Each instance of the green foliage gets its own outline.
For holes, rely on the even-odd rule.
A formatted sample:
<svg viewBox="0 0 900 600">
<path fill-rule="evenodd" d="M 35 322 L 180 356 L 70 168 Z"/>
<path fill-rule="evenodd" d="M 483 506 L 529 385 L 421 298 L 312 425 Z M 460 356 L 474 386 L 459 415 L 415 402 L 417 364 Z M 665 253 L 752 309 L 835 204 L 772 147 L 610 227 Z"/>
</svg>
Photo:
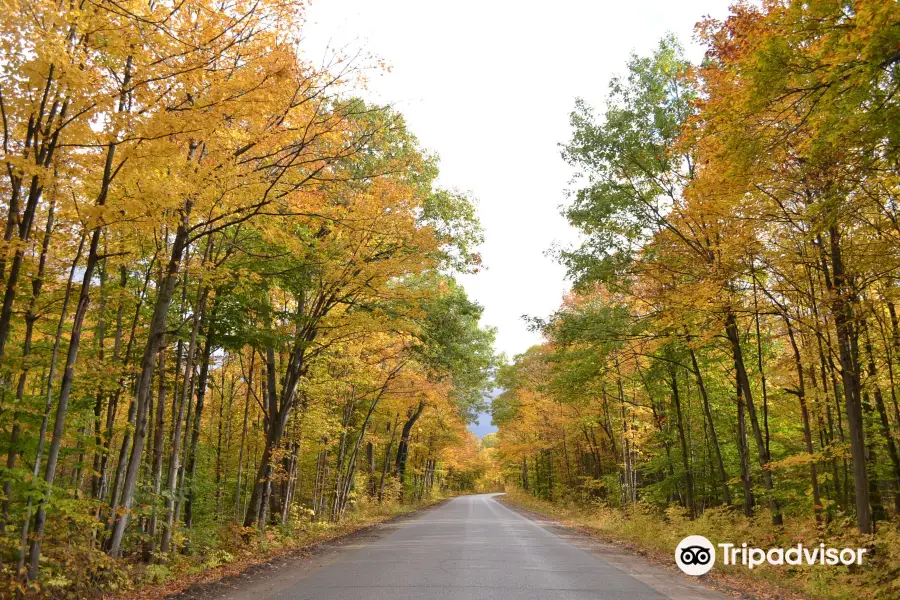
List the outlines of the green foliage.
<svg viewBox="0 0 900 600">
<path fill-rule="evenodd" d="M 633 261 L 654 232 L 666 226 L 666 216 L 693 170 L 692 156 L 673 152 L 673 145 L 681 133 L 681 127 L 692 114 L 696 93 L 684 79 L 689 65 L 678 40 L 671 36 L 663 39 L 651 57 L 631 56 L 627 76 L 613 78 L 600 123 L 586 100 L 578 99 L 569 120 L 574 134 L 563 150 L 563 157 L 576 171 L 576 182 L 582 185 L 570 193 L 571 204 L 564 210 L 568 220 L 586 236 L 580 248 L 561 252 L 560 259 L 580 286 L 601 282 L 614 286 L 627 284 Z"/>
<path fill-rule="evenodd" d="M 483 308 L 468 298 L 463 288 L 450 277 L 436 275 L 420 281 L 416 287 L 434 290 L 421 304 L 423 318 L 419 322 L 418 344 L 414 349 L 415 355 L 437 379 L 447 378 L 452 384 L 452 396 L 454 404 L 465 419 L 471 422 L 486 408 L 485 398 L 492 385 L 492 377 L 497 358 L 493 349 L 495 329 L 479 325 Z"/>
<path fill-rule="evenodd" d="M 459 272 L 477 271 L 481 261 L 480 256 L 477 251 L 478 247 L 483 241 L 483 230 L 477 217 L 475 202 L 470 196 L 456 190 L 437 189 L 427 197 L 423 205 L 421 214 L 419 218 L 421 223 L 434 228 L 442 240 L 446 241 L 443 252 L 443 264 L 446 269 Z"/>
</svg>

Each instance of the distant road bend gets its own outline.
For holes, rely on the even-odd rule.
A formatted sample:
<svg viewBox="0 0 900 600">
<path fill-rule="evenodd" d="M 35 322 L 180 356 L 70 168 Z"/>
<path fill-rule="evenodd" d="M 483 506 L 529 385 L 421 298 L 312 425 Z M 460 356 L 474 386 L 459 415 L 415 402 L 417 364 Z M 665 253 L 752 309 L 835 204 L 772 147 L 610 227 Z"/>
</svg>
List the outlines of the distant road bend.
<svg viewBox="0 0 900 600">
<path fill-rule="evenodd" d="M 327 557 L 281 567 L 261 581 L 248 582 L 210 596 L 238 600 L 614 600 L 721 598 L 725 597 L 669 571 L 601 544 L 572 543 L 494 500 L 495 493 L 460 497 L 401 522 L 373 541 L 350 545 Z"/>
</svg>

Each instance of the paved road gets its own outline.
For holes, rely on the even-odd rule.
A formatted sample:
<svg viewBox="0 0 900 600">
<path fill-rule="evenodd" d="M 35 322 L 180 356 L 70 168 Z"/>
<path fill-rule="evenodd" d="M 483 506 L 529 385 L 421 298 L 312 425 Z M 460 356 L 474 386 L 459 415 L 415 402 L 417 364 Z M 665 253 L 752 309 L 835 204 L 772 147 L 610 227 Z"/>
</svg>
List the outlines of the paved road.
<svg viewBox="0 0 900 600">
<path fill-rule="evenodd" d="M 648 565 L 643 559 L 620 553 L 605 560 L 595 551 L 587 552 L 494 500 L 492 495 L 476 495 L 458 498 L 406 521 L 386 535 L 343 551 L 324 563 L 309 567 L 306 573 L 285 565 L 264 584 L 229 592 L 224 597 L 252 600 L 624 600 L 676 598 L 718 598 L 722 597 L 658 567 Z"/>
</svg>

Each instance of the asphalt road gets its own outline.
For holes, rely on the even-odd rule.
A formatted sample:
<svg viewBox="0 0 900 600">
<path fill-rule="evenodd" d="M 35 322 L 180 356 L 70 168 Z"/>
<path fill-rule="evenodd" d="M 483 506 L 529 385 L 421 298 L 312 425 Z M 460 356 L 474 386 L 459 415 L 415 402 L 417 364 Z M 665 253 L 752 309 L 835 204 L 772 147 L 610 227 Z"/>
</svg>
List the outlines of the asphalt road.
<svg viewBox="0 0 900 600">
<path fill-rule="evenodd" d="M 302 568 L 287 565 L 269 576 L 266 583 L 232 590 L 221 597 L 249 600 L 612 600 L 723 598 L 715 593 L 639 558 L 611 551 L 606 561 L 603 549 L 584 549 L 494 500 L 494 494 L 459 497 L 404 522 L 385 535 L 345 549 L 320 564 Z"/>
</svg>

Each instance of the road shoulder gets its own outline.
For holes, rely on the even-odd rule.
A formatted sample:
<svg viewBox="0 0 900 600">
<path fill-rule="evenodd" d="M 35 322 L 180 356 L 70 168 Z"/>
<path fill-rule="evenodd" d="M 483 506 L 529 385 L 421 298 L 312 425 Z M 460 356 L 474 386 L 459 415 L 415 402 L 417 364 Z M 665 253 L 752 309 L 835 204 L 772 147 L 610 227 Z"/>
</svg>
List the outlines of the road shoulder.
<svg viewBox="0 0 900 600">
<path fill-rule="evenodd" d="M 673 600 L 724 600 L 730 598 L 752 599 L 757 597 L 705 576 L 698 577 L 689 577 L 680 572 L 672 561 L 671 565 L 665 564 L 660 558 L 649 553 L 599 536 L 596 532 L 565 524 L 547 515 L 522 507 L 511 501 L 504 495 L 497 495 L 493 499 L 571 544 L 601 559 L 662 594 Z"/>
<path fill-rule="evenodd" d="M 145 586 L 117 599 L 119 600 L 147 600 L 152 599 L 175 600 L 208 600 L 215 599 L 254 600 L 265 597 L 279 590 L 295 584 L 313 572 L 333 562 L 348 550 L 376 541 L 401 527 L 408 521 L 447 503 L 451 499 L 444 499 L 377 523 L 364 525 L 325 541 L 317 542 L 266 558 L 238 570 L 226 569 L 218 573 L 205 573 L 199 581 L 186 583 L 176 591 L 171 590 L 180 582 L 171 582 L 165 585 Z"/>
</svg>

